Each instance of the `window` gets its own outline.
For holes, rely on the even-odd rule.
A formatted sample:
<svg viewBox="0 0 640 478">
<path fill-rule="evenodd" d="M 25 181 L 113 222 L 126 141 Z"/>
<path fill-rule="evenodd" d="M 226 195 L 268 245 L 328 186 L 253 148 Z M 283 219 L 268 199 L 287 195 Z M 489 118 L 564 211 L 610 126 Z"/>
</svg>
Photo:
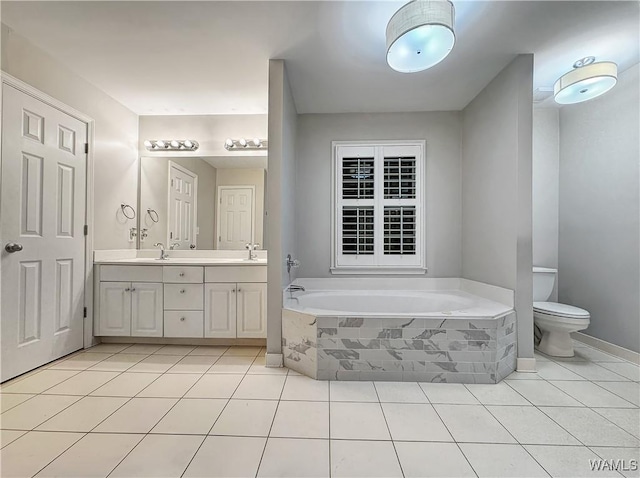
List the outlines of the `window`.
<svg viewBox="0 0 640 478">
<path fill-rule="evenodd" d="M 424 141 L 402 142 L 379 142 L 373 143 L 333 142 L 333 216 L 332 224 L 333 246 L 332 273 L 421 273 L 425 272 L 423 191 L 424 185 Z"/>
</svg>

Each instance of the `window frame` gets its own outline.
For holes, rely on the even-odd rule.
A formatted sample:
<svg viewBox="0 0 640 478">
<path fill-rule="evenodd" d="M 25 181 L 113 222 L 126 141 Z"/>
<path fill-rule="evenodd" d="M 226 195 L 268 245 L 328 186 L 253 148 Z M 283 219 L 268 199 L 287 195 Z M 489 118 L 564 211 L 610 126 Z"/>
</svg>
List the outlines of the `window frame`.
<svg viewBox="0 0 640 478">
<path fill-rule="evenodd" d="M 335 274 L 426 274 L 426 206 L 425 202 L 426 178 L 426 142 L 418 140 L 389 140 L 381 141 L 332 141 L 331 168 L 331 262 L 330 273 Z M 341 253 L 342 235 L 342 208 L 350 206 L 374 206 L 374 255 L 346 255 Z M 384 254 L 384 207 L 393 206 L 415 206 L 416 224 L 415 255 Z M 374 154 L 374 199 L 342 199 L 342 159 L 353 154 L 367 155 Z M 405 154 L 416 155 L 416 188 L 415 199 L 384 199 L 384 156 L 401 156 Z"/>
</svg>

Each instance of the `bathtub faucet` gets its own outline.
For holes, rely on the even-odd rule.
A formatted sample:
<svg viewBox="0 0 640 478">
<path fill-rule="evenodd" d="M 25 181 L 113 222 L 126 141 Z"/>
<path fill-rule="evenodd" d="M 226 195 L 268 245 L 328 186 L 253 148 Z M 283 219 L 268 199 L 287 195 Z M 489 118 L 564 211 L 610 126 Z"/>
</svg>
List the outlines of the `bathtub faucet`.
<svg viewBox="0 0 640 478">
<path fill-rule="evenodd" d="M 290 292 L 301 291 L 305 291 L 305 288 L 303 287 L 304 286 L 291 284 L 291 285 L 288 286 L 286 290 Z"/>
</svg>

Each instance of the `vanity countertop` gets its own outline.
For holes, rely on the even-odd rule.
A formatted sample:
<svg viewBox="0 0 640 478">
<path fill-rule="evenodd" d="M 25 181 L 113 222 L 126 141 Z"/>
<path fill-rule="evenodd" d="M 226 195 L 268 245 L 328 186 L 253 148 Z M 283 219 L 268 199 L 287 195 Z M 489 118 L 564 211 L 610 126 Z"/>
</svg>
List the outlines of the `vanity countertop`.
<svg viewBox="0 0 640 478">
<path fill-rule="evenodd" d="M 109 259 L 95 260 L 94 263 L 104 265 L 166 265 L 189 265 L 212 266 L 252 266 L 267 265 L 267 259 L 255 259 L 221 258 L 193 257 L 195 258 L 178 257 L 163 259 L 163 260 L 155 258 L 133 258 Z"/>
</svg>

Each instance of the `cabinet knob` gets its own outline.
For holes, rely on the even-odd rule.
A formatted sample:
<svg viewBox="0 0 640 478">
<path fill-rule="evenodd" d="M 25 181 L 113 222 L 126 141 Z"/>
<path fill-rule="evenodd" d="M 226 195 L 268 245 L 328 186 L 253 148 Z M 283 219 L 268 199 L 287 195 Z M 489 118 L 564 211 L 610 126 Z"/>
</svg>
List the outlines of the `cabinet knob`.
<svg viewBox="0 0 640 478">
<path fill-rule="evenodd" d="M 238 292 L 241 292 L 243 290 L 240 288 L 238 288 Z"/>
<path fill-rule="evenodd" d="M 132 292 L 137 290 L 134 288 L 131 289 Z"/>
<path fill-rule="evenodd" d="M 180 320 L 181 321 L 183 322 L 187 319 L 185 317 L 181 317 Z"/>
<path fill-rule="evenodd" d="M 182 294 L 184 294 L 186 292 L 185 289 L 181 289 L 180 292 Z"/>
<path fill-rule="evenodd" d="M 184 272 L 180 272 L 179 275 L 180 277 L 184 277 L 185 275 L 185 273 Z"/>
<path fill-rule="evenodd" d="M 132 289 L 128 288 L 123 289 L 126 291 L 124 292 L 128 292 Z"/>
<path fill-rule="evenodd" d="M 231 292 L 234 292 L 235 294 L 236 290 L 235 288 L 231 290 L 233 291 Z"/>
</svg>

